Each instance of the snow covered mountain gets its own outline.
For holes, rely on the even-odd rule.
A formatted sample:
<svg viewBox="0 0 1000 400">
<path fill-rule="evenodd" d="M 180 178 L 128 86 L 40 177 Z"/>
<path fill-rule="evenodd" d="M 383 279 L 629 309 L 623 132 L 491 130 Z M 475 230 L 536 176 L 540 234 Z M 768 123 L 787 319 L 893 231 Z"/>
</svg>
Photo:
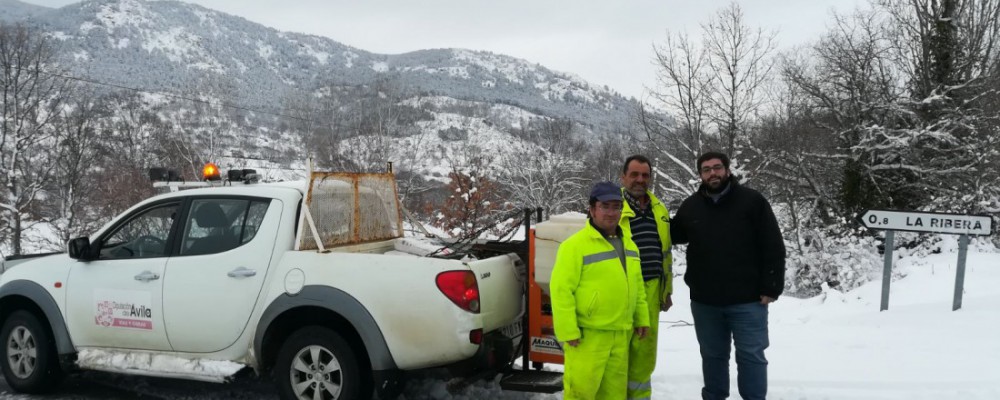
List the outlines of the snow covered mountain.
<svg viewBox="0 0 1000 400">
<path fill-rule="evenodd" d="M 320 87 L 334 85 L 361 85 L 389 76 L 418 93 L 431 94 L 469 101 L 510 105 L 544 116 L 573 120 L 593 133 L 619 126 L 628 119 L 637 103 L 605 87 L 596 87 L 573 75 L 554 71 L 528 61 L 488 52 L 459 49 L 432 49 L 395 55 L 375 54 L 323 37 L 280 31 L 230 15 L 195 5 L 174 1 L 118 0 L 89 0 L 52 10 L 11 0 L 0 0 L 0 19 L 10 22 L 27 21 L 40 26 L 61 42 L 65 60 L 75 74 L 112 84 L 178 93 L 211 93 L 218 98 L 256 109 L 278 111 L 285 93 L 316 93 Z"/>
<path fill-rule="evenodd" d="M 33 17 L 37 15 L 49 12 L 51 9 L 41 6 L 24 3 L 14 0 L 0 0 L 0 21 L 10 21 L 25 20 Z"/>
</svg>

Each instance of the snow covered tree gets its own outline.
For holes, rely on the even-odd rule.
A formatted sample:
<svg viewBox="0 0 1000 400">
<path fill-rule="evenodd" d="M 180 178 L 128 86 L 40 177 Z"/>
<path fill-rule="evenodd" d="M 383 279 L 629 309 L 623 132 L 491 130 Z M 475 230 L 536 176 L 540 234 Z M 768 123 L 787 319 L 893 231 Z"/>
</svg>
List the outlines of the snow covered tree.
<svg viewBox="0 0 1000 400">
<path fill-rule="evenodd" d="M 516 147 L 506 154 L 499 154 L 494 157 L 499 168 L 496 179 L 501 186 L 507 200 L 518 208 L 543 208 L 552 213 L 558 213 L 579 208 L 581 201 L 581 194 L 589 181 L 588 174 L 595 172 L 595 166 L 588 163 L 588 145 L 580 139 L 575 125 L 571 120 L 555 118 L 539 118 L 525 122 L 513 132 L 514 136 L 538 146 Z M 604 147 L 595 143 L 591 147 Z"/>
<path fill-rule="evenodd" d="M 883 164 L 883 169 L 906 178 L 905 192 L 917 200 L 914 206 L 931 206 L 934 210 L 968 212 L 997 211 L 997 198 L 1000 193 L 1000 132 L 1000 110 L 995 99 L 1000 80 L 1000 0 L 880 0 L 879 5 L 893 18 L 891 26 L 902 68 L 906 72 L 908 96 L 900 104 L 904 116 L 896 126 L 889 126 L 869 145 L 877 145 L 894 156 Z"/>
<path fill-rule="evenodd" d="M 541 207 L 552 213 L 579 210 L 582 202 L 581 194 L 589 181 L 585 177 L 586 165 L 580 160 L 546 152 L 515 152 L 499 156 L 500 172 L 496 182 L 502 186 L 506 200 L 520 208 L 534 208 Z"/>
<path fill-rule="evenodd" d="M 908 1 L 884 0 L 873 11 L 860 11 L 849 17 L 837 16 L 834 30 L 813 48 L 812 60 L 793 61 L 784 66 L 783 75 L 806 95 L 810 117 L 816 125 L 835 135 L 839 143 L 834 156 L 843 160 L 839 184 L 839 201 L 843 213 L 849 215 L 868 208 L 934 209 L 940 211 L 989 211 L 996 200 L 997 130 L 998 111 L 993 100 L 998 78 L 996 50 L 999 40 L 996 16 L 1000 8 L 995 1 Z"/>
<path fill-rule="evenodd" d="M 875 148 L 860 145 L 873 134 L 873 128 L 895 123 L 898 114 L 895 102 L 904 95 L 900 84 L 902 76 L 889 57 L 893 40 L 882 27 L 883 19 L 879 14 L 859 12 L 849 17 L 835 16 L 834 29 L 812 47 L 808 56 L 788 57 L 782 67 L 782 74 L 791 89 L 802 93 L 802 116 L 834 138 L 835 146 L 815 153 L 815 161 L 836 163 L 841 172 L 824 176 L 819 175 L 815 193 L 836 193 L 837 214 L 850 216 L 865 208 L 892 207 L 888 202 L 896 184 L 901 183 L 902 179 L 883 179 L 872 173 L 875 169 L 871 168 L 883 154 Z"/>
<path fill-rule="evenodd" d="M 55 164 L 49 157 L 50 153 L 47 149 L 53 148 L 55 131 L 52 125 L 57 115 L 64 91 L 68 85 L 65 79 L 57 77 L 62 71 L 55 61 L 57 54 L 47 37 L 41 33 L 25 26 L 0 23 L 0 207 L 2 214 L 2 234 L 8 238 L 13 254 L 22 254 L 22 235 L 31 208 L 50 179 Z"/>
<path fill-rule="evenodd" d="M 804 294 L 816 294 L 821 283 L 847 290 L 864 281 L 878 262 L 863 254 L 867 238 L 843 234 L 852 231 L 852 216 L 865 208 L 889 208 L 975 213 L 1000 211 L 998 169 L 1000 105 L 995 94 L 1000 87 L 997 54 L 1000 1 L 879 0 L 871 10 L 859 10 L 848 16 L 836 15 L 832 30 L 810 49 L 787 56 L 781 72 L 788 89 L 788 112 L 764 119 L 766 128 L 755 145 L 770 155 L 765 175 L 781 202 L 780 209 L 795 226 L 792 243 L 796 246 L 789 259 L 790 287 Z M 853 262 L 836 264 L 817 256 L 825 254 Z"/>
<path fill-rule="evenodd" d="M 51 195 L 46 199 L 47 207 L 42 214 L 48 214 L 47 219 L 56 235 L 55 242 L 48 243 L 48 247 L 53 250 L 63 250 L 67 242 L 72 238 L 93 233 L 105 223 L 110 216 L 101 214 L 103 202 L 99 198 L 100 189 L 107 183 L 99 181 L 99 160 L 107 156 L 105 149 L 100 142 L 110 132 L 102 132 L 100 121 L 109 117 L 108 110 L 102 105 L 97 96 L 91 93 L 84 95 L 75 95 L 80 101 L 69 101 L 56 121 L 57 143 L 56 172 L 47 191 Z M 117 165 L 113 168 L 117 171 L 128 170 Z"/>
</svg>

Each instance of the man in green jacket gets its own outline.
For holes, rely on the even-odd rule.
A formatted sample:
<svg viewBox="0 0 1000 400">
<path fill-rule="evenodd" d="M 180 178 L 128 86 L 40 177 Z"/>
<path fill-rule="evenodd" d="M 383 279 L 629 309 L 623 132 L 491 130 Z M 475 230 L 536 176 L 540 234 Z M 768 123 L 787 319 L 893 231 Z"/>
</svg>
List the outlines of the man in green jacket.
<svg viewBox="0 0 1000 400">
<path fill-rule="evenodd" d="M 564 343 L 564 399 L 624 399 L 626 395 L 629 341 L 633 334 L 644 338 L 649 328 L 648 309 L 644 290 L 638 249 L 619 227 L 623 203 L 620 187 L 610 182 L 599 182 L 591 190 L 589 201 L 589 218 L 585 227 L 564 241 L 559 247 L 550 283 L 550 287 L 555 333 L 558 341 Z"/>
<path fill-rule="evenodd" d="M 649 188 L 651 173 L 651 161 L 642 155 L 632 155 L 625 160 L 622 176 L 624 207 L 620 224 L 623 233 L 635 243 L 639 251 L 641 262 L 641 271 L 645 287 L 648 318 L 650 323 L 649 338 L 633 337 L 630 342 L 629 351 L 628 380 L 627 399 L 632 400 L 650 399 L 652 395 L 651 377 L 656 365 L 659 313 L 668 310 L 672 305 L 672 264 L 669 214 L 665 205 L 653 195 Z"/>
</svg>

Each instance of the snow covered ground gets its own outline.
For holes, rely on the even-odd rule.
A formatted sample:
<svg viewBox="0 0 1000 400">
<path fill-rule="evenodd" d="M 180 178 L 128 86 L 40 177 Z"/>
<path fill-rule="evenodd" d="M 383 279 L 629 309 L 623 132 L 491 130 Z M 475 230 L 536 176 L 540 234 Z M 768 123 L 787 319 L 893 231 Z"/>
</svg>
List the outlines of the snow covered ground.
<svg viewBox="0 0 1000 400">
<path fill-rule="evenodd" d="M 958 251 L 949 237 L 950 251 L 922 258 L 904 258 L 895 264 L 907 276 L 892 283 L 888 310 L 880 313 L 881 281 L 874 281 L 846 294 L 831 290 L 818 297 L 804 300 L 784 297 L 770 307 L 771 348 L 766 352 L 769 360 L 769 399 L 853 399 L 857 400 L 966 399 L 1000 399 L 1000 343 L 997 332 L 1000 324 L 1000 253 L 970 253 L 967 262 L 963 308 L 951 312 Z M 662 330 L 657 370 L 654 377 L 654 398 L 697 399 L 701 384 L 700 363 L 693 326 Z M 661 315 L 662 319 L 692 321 L 686 285 L 680 285 L 676 310 Z M 735 364 L 730 375 L 736 378 Z M 734 381 L 732 393 L 737 394 Z"/>
<path fill-rule="evenodd" d="M 892 283 L 888 311 L 880 312 L 881 282 L 876 280 L 846 294 L 831 290 L 823 295 L 809 299 L 782 298 L 770 307 L 769 400 L 930 400 L 1000 400 L 1000 266 L 1000 253 L 995 249 L 970 249 L 967 264 L 963 308 L 951 312 L 957 260 L 957 246 L 953 237 L 945 237 L 943 253 L 922 257 L 906 257 L 896 261 L 896 267 L 906 276 Z M 675 307 L 661 315 L 660 344 L 657 369 L 653 377 L 653 399 L 699 399 L 701 385 L 700 358 L 691 317 L 687 286 L 680 282 L 676 287 Z M 448 393 L 442 381 L 428 379 L 409 383 L 404 399 L 558 399 L 559 395 L 532 395 L 500 392 L 496 383 L 482 383 L 455 394 Z M 731 399 L 740 399 L 735 385 L 736 369 L 733 361 Z"/>
</svg>

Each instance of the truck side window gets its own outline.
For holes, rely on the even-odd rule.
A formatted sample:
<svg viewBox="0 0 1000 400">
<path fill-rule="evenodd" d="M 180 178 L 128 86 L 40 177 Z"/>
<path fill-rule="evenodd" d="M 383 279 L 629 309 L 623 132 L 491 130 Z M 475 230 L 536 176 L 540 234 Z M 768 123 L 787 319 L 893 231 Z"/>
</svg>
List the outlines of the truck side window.
<svg viewBox="0 0 1000 400">
<path fill-rule="evenodd" d="M 254 238 L 261 224 L 269 206 L 268 202 L 255 201 L 250 204 L 244 224 L 243 223 L 240 245 L 248 242 Z"/>
<path fill-rule="evenodd" d="M 191 210 L 184 226 L 180 255 L 198 255 L 219 253 L 233 249 L 252 240 L 256 233 L 263 219 L 269 204 L 265 201 L 234 199 L 200 199 L 192 201 Z"/>
<path fill-rule="evenodd" d="M 167 254 L 166 244 L 179 208 L 177 203 L 157 206 L 130 218 L 102 241 L 99 259 L 123 259 L 161 257 Z"/>
</svg>

